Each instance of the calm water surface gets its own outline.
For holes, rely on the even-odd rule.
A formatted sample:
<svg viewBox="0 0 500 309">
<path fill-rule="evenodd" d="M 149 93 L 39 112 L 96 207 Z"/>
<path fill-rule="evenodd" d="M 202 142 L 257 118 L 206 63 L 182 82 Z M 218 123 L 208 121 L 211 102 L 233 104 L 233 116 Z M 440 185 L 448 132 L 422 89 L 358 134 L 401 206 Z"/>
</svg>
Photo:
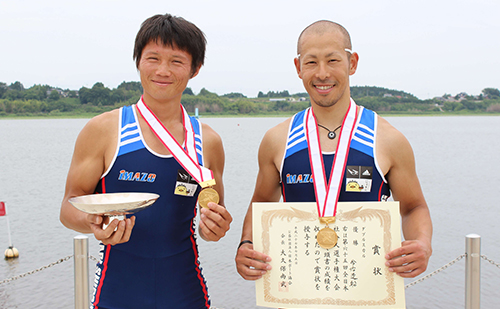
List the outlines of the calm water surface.
<svg viewBox="0 0 500 309">
<path fill-rule="evenodd" d="M 407 137 L 414 150 L 419 178 L 430 209 L 434 225 L 433 254 L 426 275 L 465 253 L 465 234 L 476 233 L 482 236 L 482 253 L 499 264 L 500 256 L 498 216 L 499 210 L 500 165 L 497 160 L 500 149 L 500 116 L 459 116 L 455 117 L 388 117 L 387 119 Z M 76 137 L 88 120 L 59 119 L 55 120 L 0 120 L 0 201 L 6 202 L 13 243 L 20 252 L 20 258 L 14 261 L 0 260 L 0 280 L 24 273 L 59 260 L 73 254 L 73 237 L 79 234 L 63 227 L 59 221 L 59 208 Z M 201 118 L 222 136 L 226 153 L 226 170 L 224 176 L 226 191 L 226 204 L 235 219 L 226 237 L 217 243 L 199 242 L 201 260 L 208 283 L 213 305 L 222 308 L 256 308 L 254 283 L 243 281 L 236 272 L 234 262 L 235 250 L 239 241 L 243 219 L 252 194 L 257 170 L 257 148 L 265 132 L 285 118 Z M 73 308 L 73 259 L 64 262 L 24 278 L 0 285 L 0 308 Z M 465 264 L 463 260 L 435 276 L 407 289 L 406 294 L 408 308 L 464 308 Z M 482 259 L 482 291 L 481 300 L 482 308 L 497 308 L 500 300 L 497 294 L 500 283 L 500 269 Z M 5 217 L 0 217 L 0 250 L 8 247 L 7 222 Z M 90 255 L 98 256 L 97 242 L 90 236 Z M 93 261 L 89 265 L 93 273 Z"/>
</svg>

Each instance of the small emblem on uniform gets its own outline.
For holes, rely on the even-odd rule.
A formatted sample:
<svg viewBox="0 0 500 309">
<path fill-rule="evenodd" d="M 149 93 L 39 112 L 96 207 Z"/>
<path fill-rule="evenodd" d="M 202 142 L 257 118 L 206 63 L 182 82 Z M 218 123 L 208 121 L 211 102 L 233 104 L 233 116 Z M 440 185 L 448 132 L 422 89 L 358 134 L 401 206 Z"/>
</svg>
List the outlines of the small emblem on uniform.
<svg viewBox="0 0 500 309">
<path fill-rule="evenodd" d="M 188 191 L 185 185 L 181 184 L 178 184 L 175 189 L 174 193 L 177 195 L 188 195 Z"/>
<path fill-rule="evenodd" d="M 349 174 L 355 176 L 359 174 L 358 170 L 357 169 L 353 169 L 349 168 L 347 169 L 349 173 Z"/>
<path fill-rule="evenodd" d="M 348 182 L 346 186 L 346 191 L 355 192 L 361 192 L 363 190 L 363 186 L 358 183 L 357 181 L 352 180 Z"/>
<path fill-rule="evenodd" d="M 191 175 L 184 170 L 180 169 L 177 174 L 176 183 L 174 190 L 174 194 L 176 195 L 183 196 L 190 196 L 190 197 L 194 196 L 198 186 L 198 183 L 193 179 Z"/>
<path fill-rule="evenodd" d="M 346 182 L 345 191 L 350 192 L 370 192 L 372 184 L 372 177 L 373 167 L 369 166 L 347 166 L 346 169 L 348 172 L 346 175 Z"/>
</svg>

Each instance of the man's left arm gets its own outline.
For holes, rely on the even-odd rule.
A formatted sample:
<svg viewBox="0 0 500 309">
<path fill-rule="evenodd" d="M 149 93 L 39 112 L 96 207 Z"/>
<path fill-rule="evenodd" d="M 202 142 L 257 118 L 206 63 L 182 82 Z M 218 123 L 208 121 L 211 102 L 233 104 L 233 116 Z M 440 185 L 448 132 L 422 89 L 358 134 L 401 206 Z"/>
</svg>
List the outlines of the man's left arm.
<svg viewBox="0 0 500 309">
<path fill-rule="evenodd" d="M 384 119 L 380 123 L 382 132 L 380 134 L 382 146 L 382 156 L 389 159 L 384 162 L 390 166 L 386 177 L 393 194 L 394 200 L 399 201 L 404 239 L 401 247 L 391 251 L 386 256 L 387 261 L 386 264 L 391 272 L 395 272 L 402 277 L 407 278 L 412 278 L 418 276 L 426 270 L 432 251 L 431 241 L 432 237 L 432 224 L 428 207 L 423 194 L 416 172 L 414 154 L 409 142 L 401 133 L 391 126 Z"/>
<path fill-rule="evenodd" d="M 215 186 L 213 188 L 219 193 L 219 203 L 208 203 L 207 208 L 200 207 L 200 212 L 199 233 L 202 238 L 207 241 L 217 241 L 224 236 L 229 229 L 232 221 L 232 217 L 225 207 L 224 202 L 223 170 L 224 170 L 225 156 L 222 141 L 219 135 L 212 129 L 208 125 L 202 124 L 203 128 L 203 149 L 204 165 L 212 171 L 216 182 Z"/>
</svg>

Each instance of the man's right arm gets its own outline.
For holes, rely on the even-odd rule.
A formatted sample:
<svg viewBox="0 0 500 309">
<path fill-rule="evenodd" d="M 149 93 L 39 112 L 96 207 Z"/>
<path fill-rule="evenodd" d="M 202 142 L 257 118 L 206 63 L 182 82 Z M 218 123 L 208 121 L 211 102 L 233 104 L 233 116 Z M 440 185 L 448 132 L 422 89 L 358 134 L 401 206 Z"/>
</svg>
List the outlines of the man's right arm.
<svg viewBox="0 0 500 309">
<path fill-rule="evenodd" d="M 261 143 L 258 156 L 259 166 L 259 170 L 253 196 L 244 220 L 241 241 L 247 240 L 252 241 L 252 202 L 279 202 L 281 195 L 280 176 L 278 166 L 280 166 L 282 156 L 286 142 L 286 131 L 289 122 L 287 121 L 269 130 L 264 137 Z M 238 273 L 246 280 L 255 280 L 261 278 L 271 267 L 268 263 L 272 258 L 260 252 L 253 250 L 253 243 L 245 243 L 238 248 L 236 257 L 235 259 Z"/>
<path fill-rule="evenodd" d="M 106 229 L 102 229 L 102 225 L 107 218 L 103 216 L 93 215 L 87 214 L 77 209 L 70 204 L 68 200 L 73 197 L 90 194 L 94 193 L 95 188 L 107 165 L 106 158 L 110 158 L 110 153 L 114 151 L 116 143 L 118 123 L 118 119 L 117 112 L 114 111 L 97 116 L 90 120 L 80 133 L 77 139 L 72 160 L 68 174 L 66 183 L 65 194 L 62 202 L 60 214 L 60 220 L 66 227 L 82 233 L 93 233 L 97 239 L 102 241 L 106 244 L 114 244 L 128 241 L 135 219 L 134 217 L 123 221 L 113 220 Z"/>
</svg>

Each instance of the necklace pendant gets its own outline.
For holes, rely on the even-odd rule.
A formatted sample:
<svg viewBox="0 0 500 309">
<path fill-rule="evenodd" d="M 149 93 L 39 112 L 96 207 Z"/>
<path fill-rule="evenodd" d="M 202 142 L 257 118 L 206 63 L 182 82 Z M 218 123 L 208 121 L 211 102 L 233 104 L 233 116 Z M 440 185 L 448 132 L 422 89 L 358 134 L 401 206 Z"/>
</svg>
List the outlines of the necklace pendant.
<svg viewBox="0 0 500 309">
<path fill-rule="evenodd" d="M 317 125 L 322 128 L 323 128 L 328 131 L 328 135 L 327 133 L 328 138 L 332 140 L 336 138 L 336 134 L 335 131 L 336 131 L 340 128 L 342 127 L 340 126 L 339 126 L 333 130 L 330 130 L 326 127 L 318 123 Z"/>
</svg>

